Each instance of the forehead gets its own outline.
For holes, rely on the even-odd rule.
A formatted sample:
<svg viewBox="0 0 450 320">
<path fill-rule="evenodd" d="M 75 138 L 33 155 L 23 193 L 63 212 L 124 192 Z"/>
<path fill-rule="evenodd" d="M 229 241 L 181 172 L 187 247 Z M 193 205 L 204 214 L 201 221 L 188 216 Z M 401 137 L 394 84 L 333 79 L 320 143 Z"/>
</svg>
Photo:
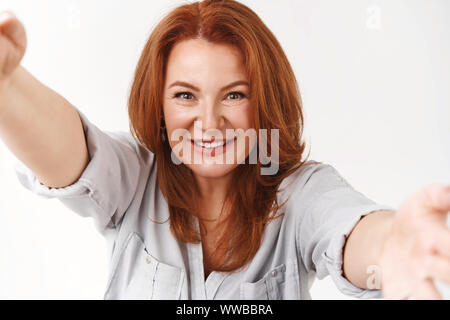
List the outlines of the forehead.
<svg viewBox="0 0 450 320">
<path fill-rule="evenodd" d="M 240 51 L 237 47 L 227 44 L 222 44 L 212 43 L 202 39 L 192 39 L 179 42 L 173 48 L 168 59 L 167 72 L 167 77 L 170 78 L 182 76 L 208 76 L 208 74 L 238 76 L 242 78 L 245 74 L 245 67 L 243 63 L 243 57 Z"/>
</svg>

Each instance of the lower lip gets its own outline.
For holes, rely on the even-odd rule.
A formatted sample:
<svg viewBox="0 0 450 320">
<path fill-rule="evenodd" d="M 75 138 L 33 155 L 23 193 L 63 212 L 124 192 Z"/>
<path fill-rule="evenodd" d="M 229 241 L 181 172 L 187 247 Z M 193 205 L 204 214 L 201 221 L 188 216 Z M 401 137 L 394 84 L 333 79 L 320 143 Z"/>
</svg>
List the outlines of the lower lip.
<svg viewBox="0 0 450 320">
<path fill-rule="evenodd" d="M 193 145 L 194 149 L 194 151 L 208 157 L 214 157 L 222 154 L 226 152 L 228 148 L 233 146 L 235 141 L 236 141 L 236 137 L 235 139 L 228 143 L 222 146 L 215 148 L 207 148 L 200 146 L 196 145 L 191 139 L 191 144 Z"/>
</svg>

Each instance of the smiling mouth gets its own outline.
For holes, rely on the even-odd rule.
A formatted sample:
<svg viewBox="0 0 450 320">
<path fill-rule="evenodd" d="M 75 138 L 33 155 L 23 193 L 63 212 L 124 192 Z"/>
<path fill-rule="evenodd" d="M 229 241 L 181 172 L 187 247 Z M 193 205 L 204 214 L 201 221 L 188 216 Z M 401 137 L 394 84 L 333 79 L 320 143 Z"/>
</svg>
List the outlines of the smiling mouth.
<svg viewBox="0 0 450 320">
<path fill-rule="evenodd" d="M 195 147 L 199 147 L 204 149 L 207 150 L 211 150 L 223 147 L 225 147 L 230 144 L 234 142 L 237 138 L 234 138 L 227 141 L 223 140 L 224 141 L 217 141 L 209 142 L 197 141 L 191 140 L 191 142 Z"/>
</svg>

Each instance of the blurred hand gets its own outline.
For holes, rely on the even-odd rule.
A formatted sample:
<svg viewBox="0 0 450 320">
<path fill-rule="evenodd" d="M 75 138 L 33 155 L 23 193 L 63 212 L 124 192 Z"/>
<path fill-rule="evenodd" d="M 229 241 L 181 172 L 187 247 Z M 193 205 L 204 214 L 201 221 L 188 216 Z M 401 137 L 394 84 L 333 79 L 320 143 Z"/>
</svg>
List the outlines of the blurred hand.
<svg viewBox="0 0 450 320">
<path fill-rule="evenodd" d="M 392 228 L 383 248 L 379 263 L 381 268 L 381 282 L 384 297 L 388 299 L 441 299 L 441 295 L 435 287 L 434 280 L 450 285 L 450 231 L 446 224 L 447 214 L 450 210 L 450 185 L 433 184 L 411 195 L 399 208 L 394 219 Z"/>
<path fill-rule="evenodd" d="M 23 24 L 10 12 L 4 11 L 0 13 L 0 82 L 4 82 L 8 77 L 19 65 L 25 53 L 27 43 L 26 34 Z"/>
</svg>

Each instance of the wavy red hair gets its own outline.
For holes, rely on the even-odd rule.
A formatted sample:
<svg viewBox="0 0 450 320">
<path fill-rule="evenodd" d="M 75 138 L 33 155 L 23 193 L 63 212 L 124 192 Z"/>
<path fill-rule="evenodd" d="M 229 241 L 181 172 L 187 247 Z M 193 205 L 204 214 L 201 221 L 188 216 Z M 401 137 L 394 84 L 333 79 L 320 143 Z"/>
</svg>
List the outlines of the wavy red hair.
<svg viewBox="0 0 450 320">
<path fill-rule="evenodd" d="M 219 44 L 230 44 L 237 47 L 244 57 L 244 63 L 250 84 L 251 100 L 255 122 L 255 129 L 279 129 L 279 169 L 277 174 L 270 176 L 260 175 L 261 164 L 241 164 L 234 171 L 232 184 L 235 188 L 229 190 L 223 209 L 227 216 L 217 249 L 216 256 L 211 259 L 207 267 L 211 270 L 224 271 L 234 271 L 244 266 L 252 260 L 259 248 L 265 227 L 272 219 L 276 218 L 281 206 L 277 200 L 277 192 L 282 181 L 305 163 L 307 157 L 303 159 L 305 144 L 302 140 L 303 120 L 301 96 L 293 70 L 277 39 L 257 15 L 248 7 L 236 1 L 230 0 L 217 1 L 209 0 L 179 6 L 165 16 L 155 28 L 149 37 L 137 66 L 129 100 L 129 110 L 130 126 L 133 136 L 155 154 L 159 186 L 169 206 L 171 231 L 180 242 L 200 243 L 201 235 L 194 222 L 193 218 L 198 211 L 197 203 L 198 189 L 192 171 L 184 165 L 174 165 L 171 160 L 171 150 L 168 142 L 163 142 L 161 134 L 161 120 L 163 109 L 163 95 L 168 57 L 175 44 L 181 41 L 198 38 Z M 269 138 L 267 150 L 271 150 Z"/>
</svg>

